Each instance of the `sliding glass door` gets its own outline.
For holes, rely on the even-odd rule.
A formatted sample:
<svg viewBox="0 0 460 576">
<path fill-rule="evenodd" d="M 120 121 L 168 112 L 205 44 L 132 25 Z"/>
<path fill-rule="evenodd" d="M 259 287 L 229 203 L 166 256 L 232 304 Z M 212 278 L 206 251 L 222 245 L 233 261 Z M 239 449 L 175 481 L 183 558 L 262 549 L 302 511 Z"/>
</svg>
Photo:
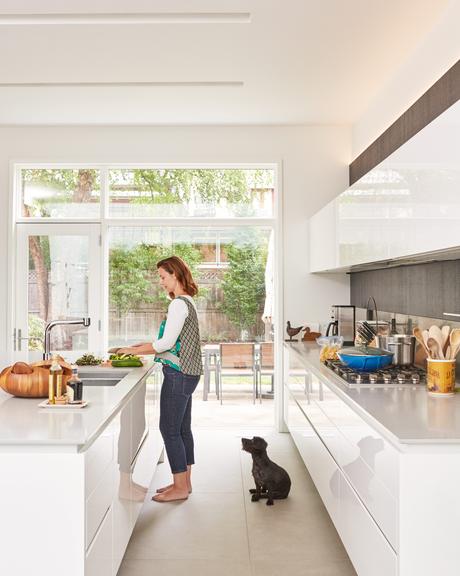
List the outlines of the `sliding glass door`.
<svg viewBox="0 0 460 576">
<path fill-rule="evenodd" d="M 73 355 L 78 355 L 87 350 L 100 351 L 102 342 L 100 338 L 102 301 L 101 278 L 102 264 L 100 242 L 100 224 L 57 224 L 41 223 L 39 224 L 18 224 L 16 238 L 15 308 L 14 313 L 13 346 L 15 359 L 26 361 L 40 358 L 43 352 L 43 337 L 46 324 L 52 320 L 65 320 L 88 317 L 92 320 L 89 329 L 79 325 L 64 325 L 53 328 L 51 335 L 51 350 L 68 356 L 71 350 Z"/>
</svg>

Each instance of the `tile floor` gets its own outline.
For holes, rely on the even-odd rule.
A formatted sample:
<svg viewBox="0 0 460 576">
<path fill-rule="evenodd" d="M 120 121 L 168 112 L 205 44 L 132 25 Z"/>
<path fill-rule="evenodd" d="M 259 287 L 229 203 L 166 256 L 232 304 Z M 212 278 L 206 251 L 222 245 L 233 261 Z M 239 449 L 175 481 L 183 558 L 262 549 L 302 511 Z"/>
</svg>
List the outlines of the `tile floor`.
<svg viewBox="0 0 460 576">
<path fill-rule="evenodd" d="M 118 576 L 276 576 L 353 576 L 355 572 L 306 469 L 289 435 L 276 433 L 273 428 L 273 401 L 267 400 L 254 406 L 249 396 L 230 394 L 222 407 L 212 396 L 207 403 L 197 397 L 193 412 L 196 446 L 196 464 L 193 475 L 193 494 L 187 501 L 167 504 L 159 504 L 149 501 L 156 488 L 170 480 L 168 463 L 159 464 Z M 275 502 L 274 507 L 267 507 L 264 502 L 252 503 L 248 491 L 252 484 L 250 455 L 241 451 L 241 436 L 263 435 L 269 443 L 269 454 L 272 459 L 287 469 L 292 479 L 292 488 L 288 499 Z"/>
</svg>

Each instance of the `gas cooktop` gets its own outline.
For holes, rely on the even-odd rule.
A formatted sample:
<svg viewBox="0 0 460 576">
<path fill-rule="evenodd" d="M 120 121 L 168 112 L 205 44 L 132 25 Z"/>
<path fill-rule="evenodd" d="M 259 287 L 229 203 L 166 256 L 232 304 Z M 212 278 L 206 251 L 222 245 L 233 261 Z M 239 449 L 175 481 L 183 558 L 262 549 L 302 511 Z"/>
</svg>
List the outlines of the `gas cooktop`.
<svg viewBox="0 0 460 576">
<path fill-rule="evenodd" d="M 373 372 L 363 372 L 354 370 L 339 360 L 326 360 L 325 365 L 336 373 L 344 382 L 348 387 L 359 387 L 363 386 L 370 387 L 380 387 L 410 385 L 426 385 L 426 372 L 423 368 L 413 365 L 396 366 L 392 365 L 380 370 Z"/>
</svg>

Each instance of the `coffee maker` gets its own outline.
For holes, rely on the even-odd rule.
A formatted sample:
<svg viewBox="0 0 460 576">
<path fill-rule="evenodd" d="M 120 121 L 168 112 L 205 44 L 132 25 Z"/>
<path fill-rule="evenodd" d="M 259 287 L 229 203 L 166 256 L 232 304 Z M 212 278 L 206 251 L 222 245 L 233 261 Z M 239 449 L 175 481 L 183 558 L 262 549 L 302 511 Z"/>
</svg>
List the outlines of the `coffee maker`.
<svg viewBox="0 0 460 576">
<path fill-rule="evenodd" d="M 332 320 L 328 325 L 326 332 L 326 336 L 343 336 L 345 346 L 354 346 L 355 330 L 355 305 L 334 305 L 332 308 Z"/>
</svg>

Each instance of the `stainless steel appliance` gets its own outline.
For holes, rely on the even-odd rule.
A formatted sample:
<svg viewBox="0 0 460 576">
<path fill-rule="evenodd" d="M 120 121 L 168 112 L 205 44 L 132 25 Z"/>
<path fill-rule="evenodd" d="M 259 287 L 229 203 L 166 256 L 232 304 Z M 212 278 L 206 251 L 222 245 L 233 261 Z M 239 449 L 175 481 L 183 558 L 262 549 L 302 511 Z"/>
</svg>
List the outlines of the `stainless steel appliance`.
<svg viewBox="0 0 460 576">
<path fill-rule="evenodd" d="M 369 387 L 382 388 L 392 386 L 426 385 L 426 370 L 414 365 L 398 366 L 391 365 L 375 372 L 365 372 L 353 370 L 345 364 L 339 360 L 326 360 L 325 365 L 339 376 L 345 385 L 351 388 L 358 387 Z"/>
<path fill-rule="evenodd" d="M 342 336 L 344 339 L 344 346 L 351 346 L 354 344 L 355 332 L 355 305 L 334 305 L 332 308 L 332 320 L 327 327 L 326 336 Z"/>
<path fill-rule="evenodd" d="M 377 342 L 379 347 L 394 353 L 392 364 L 402 366 L 414 364 L 416 338 L 412 335 L 394 334 L 392 335 L 381 335 L 377 336 Z"/>
</svg>

